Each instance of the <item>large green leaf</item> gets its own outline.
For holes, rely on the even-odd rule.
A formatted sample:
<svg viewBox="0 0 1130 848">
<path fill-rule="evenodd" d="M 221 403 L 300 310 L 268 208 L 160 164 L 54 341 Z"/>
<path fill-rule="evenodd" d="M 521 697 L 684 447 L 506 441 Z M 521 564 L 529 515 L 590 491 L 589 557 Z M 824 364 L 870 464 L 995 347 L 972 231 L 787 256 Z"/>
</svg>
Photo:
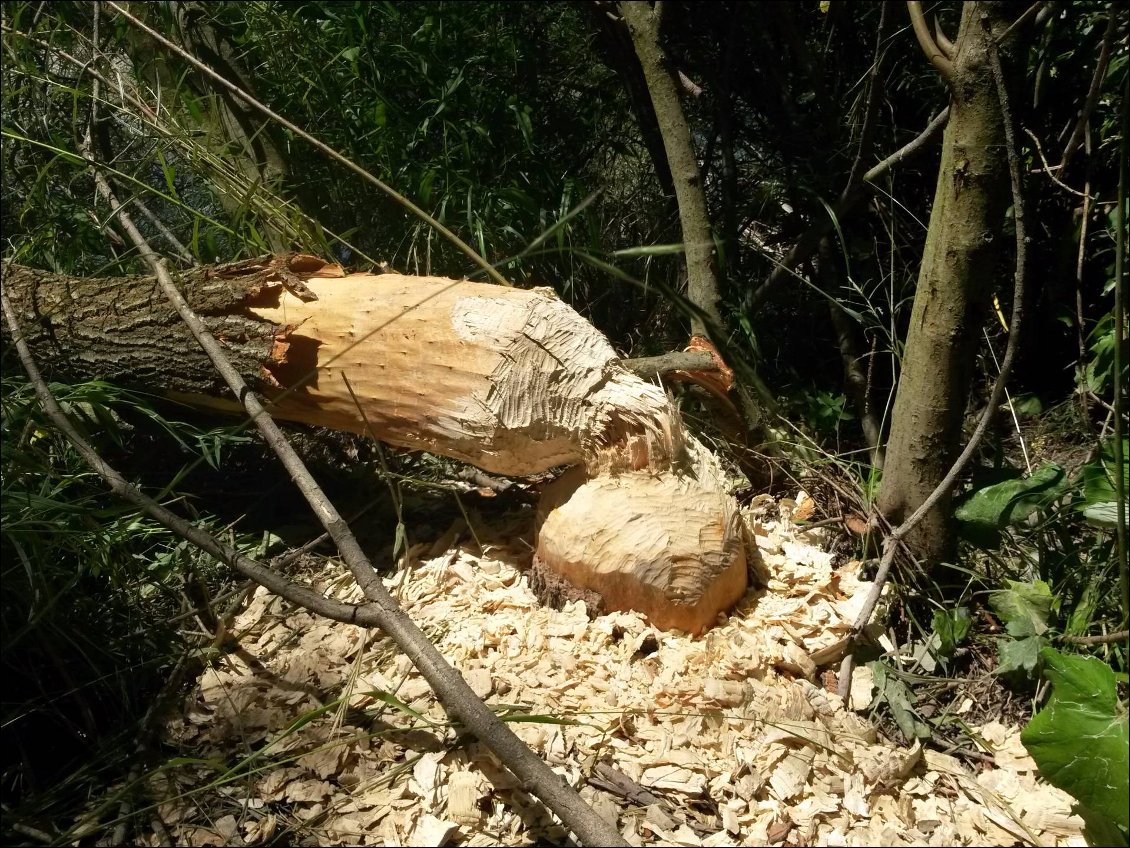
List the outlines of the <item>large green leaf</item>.
<svg viewBox="0 0 1130 848">
<path fill-rule="evenodd" d="M 1084 498 L 1082 509 L 1084 516 L 1092 523 L 1100 526 L 1114 528 L 1117 522 L 1117 498 L 1114 481 L 1118 469 L 1115 457 L 1113 437 L 1102 442 L 1098 459 L 1083 466 Z M 1123 491 L 1130 491 L 1130 448 L 1127 441 L 1123 439 L 1122 448 L 1122 463 L 1121 474 L 1123 481 Z"/>
<path fill-rule="evenodd" d="M 1130 784 L 1128 780 L 1130 738 L 1126 711 L 1118 699 L 1114 673 L 1107 664 L 1095 658 L 1065 655 L 1046 647 L 1041 654 L 1053 690 L 1047 705 L 1028 723 L 1020 738 L 1038 766 L 1042 776 L 1052 784 L 1069 793 L 1080 802 L 1079 812 L 1087 821 L 1090 832 L 1110 834 L 1110 822 L 1122 829 L 1123 842 L 1130 827 Z"/>
<path fill-rule="evenodd" d="M 992 592 L 989 598 L 989 604 L 1005 624 L 1008 634 L 1018 639 L 1041 635 L 1048 630 L 1048 620 L 1054 599 L 1049 586 L 1043 581 L 1038 580 L 1032 583 L 1027 583 L 1011 580 L 1004 580 L 1006 588 Z"/>
<path fill-rule="evenodd" d="M 1046 640 L 1039 636 L 1030 636 L 1022 639 L 1001 639 L 998 644 L 998 651 L 1000 662 L 997 670 L 1002 674 L 1017 672 L 1024 672 L 1031 677 L 1039 664 L 1040 651 L 1046 644 Z"/>
<path fill-rule="evenodd" d="M 1025 478 L 1010 479 L 978 490 L 970 495 L 955 511 L 958 521 L 962 523 L 967 534 L 976 541 L 984 540 L 988 543 L 994 543 L 998 532 L 1010 525 L 1022 521 L 1035 512 L 1048 506 L 1065 491 L 1067 484 L 1064 469 L 1057 464 L 1046 464 Z"/>
</svg>

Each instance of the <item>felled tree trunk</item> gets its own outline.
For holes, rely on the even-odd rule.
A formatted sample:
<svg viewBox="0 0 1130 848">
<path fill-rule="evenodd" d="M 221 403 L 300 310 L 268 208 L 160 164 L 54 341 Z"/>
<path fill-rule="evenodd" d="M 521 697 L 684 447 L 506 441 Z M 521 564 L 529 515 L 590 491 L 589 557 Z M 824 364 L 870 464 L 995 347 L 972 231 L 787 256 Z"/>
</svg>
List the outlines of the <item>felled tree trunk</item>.
<svg viewBox="0 0 1130 848">
<path fill-rule="evenodd" d="M 607 340 L 548 289 L 524 290 L 430 277 L 344 273 L 340 267 L 302 255 L 259 259 L 202 269 L 181 276 L 185 295 L 252 387 L 270 401 L 277 418 L 372 435 L 396 446 L 442 454 L 503 475 L 528 475 L 559 466 L 578 466 L 571 491 L 546 503 L 538 545 L 538 566 L 600 596 L 603 609 L 640 609 L 659 626 L 702 631 L 746 589 L 745 547 L 734 501 L 726 494 L 718 461 L 688 435 L 662 389 L 620 368 Z M 151 278 L 76 279 L 11 265 L 3 280 L 40 364 L 53 379 L 103 379 L 163 393 L 205 407 L 239 409 Z"/>
</svg>

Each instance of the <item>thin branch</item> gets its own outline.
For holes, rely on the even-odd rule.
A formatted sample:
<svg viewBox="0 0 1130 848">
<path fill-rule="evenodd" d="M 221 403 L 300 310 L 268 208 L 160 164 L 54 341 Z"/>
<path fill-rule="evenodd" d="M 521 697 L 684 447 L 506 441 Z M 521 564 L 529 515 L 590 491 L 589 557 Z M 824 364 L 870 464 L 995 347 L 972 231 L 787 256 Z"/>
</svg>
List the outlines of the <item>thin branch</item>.
<svg viewBox="0 0 1130 848">
<path fill-rule="evenodd" d="M 900 164 L 919 152 L 945 127 L 949 116 L 948 105 L 929 124 L 919 135 L 864 173 L 860 182 L 854 189 L 846 188 L 840 199 L 833 208 L 835 218 L 840 219 L 854 208 L 863 195 L 860 190 L 866 185 L 875 183 L 896 165 Z M 761 304 L 772 288 L 787 277 L 795 273 L 795 268 L 813 256 L 818 248 L 820 239 L 834 228 L 832 216 L 820 216 L 797 241 L 786 256 L 776 264 L 773 271 L 751 294 L 751 309 Z"/>
<path fill-rule="evenodd" d="M 708 351 L 689 351 L 685 352 L 673 352 L 657 356 L 619 360 L 617 365 L 646 380 L 678 370 L 695 371 L 711 371 L 718 370 L 717 364 Z"/>
<path fill-rule="evenodd" d="M 863 183 L 873 183 L 897 165 L 916 154 L 938 134 L 946 126 L 951 108 L 947 106 L 936 116 L 918 136 L 867 171 L 862 178 Z"/>
<path fill-rule="evenodd" d="M 908 10 L 915 35 L 925 55 L 948 86 L 952 85 L 953 75 L 953 65 L 934 40 L 924 14 L 920 0 L 908 0 L 907 5 Z"/>
<path fill-rule="evenodd" d="M 877 28 L 873 62 L 870 69 L 862 122 L 856 156 L 850 170 L 843 197 L 858 182 L 864 159 L 868 151 L 873 133 L 875 120 L 878 110 L 879 93 L 882 87 L 880 83 L 886 52 L 883 48 L 888 22 L 891 3 L 885 2 L 881 5 L 880 19 Z"/>
<path fill-rule="evenodd" d="M 256 99 L 138 19 L 112 0 L 107 4 L 134 26 L 143 31 L 160 44 L 174 53 L 235 95 L 253 109 L 270 118 L 305 140 L 321 152 L 372 184 L 444 236 L 478 266 L 484 270 L 492 280 L 503 285 L 511 285 L 491 264 L 444 225 L 406 197 L 357 164 L 261 103 Z"/>
<path fill-rule="evenodd" d="M 131 201 L 169 244 L 184 263 L 194 266 L 198 264 L 193 256 L 184 245 L 171 231 L 160 218 L 156 216 L 142 200 L 139 196 L 134 196 Z"/>
<path fill-rule="evenodd" d="M 1053 167 L 1049 165 L 1045 156 L 1038 138 L 1031 130 L 1025 128 L 1024 131 L 1032 140 L 1039 156 L 1040 160 L 1043 165 L 1043 170 L 1054 183 L 1066 191 L 1074 195 L 1085 198 L 1089 198 L 1089 194 L 1074 189 L 1063 182 L 1056 176 L 1055 171 L 1063 166 L 1057 166 Z"/>
<path fill-rule="evenodd" d="M 1100 634 L 1089 636 L 1080 636 L 1064 635 L 1059 637 L 1059 641 L 1065 642 L 1071 644 L 1087 646 L 1126 641 L 1130 636 L 1130 630 L 1122 630 L 1122 631 L 1106 634 Z"/>
<path fill-rule="evenodd" d="M 1112 7 L 1110 11 L 1107 27 L 1104 34 L 1099 57 L 1083 108 L 1063 152 L 1058 170 L 1062 173 L 1072 159 L 1084 137 L 1084 129 L 1098 101 L 1109 60 L 1116 27 L 1117 17 Z"/>
<path fill-rule="evenodd" d="M 1014 125 L 997 47 L 990 43 L 988 53 L 1000 105 L 1013 201 L 1016 252 L 1012 312 L 1010 318 L 1008 342 L 985 409 L 967 444 L 943 479 L 915 511 L 888 535 L 884 543 L 883 555 L 871 589 L 853 626 L 838 683 L 838 692 L 845 700 L 850 690 L 854 643 L 870 621 L 889 576 L 892 565 L 905 537 L 952 488 L 979 446 L 1003 399 L 1018 349 L 1023 316 L 1027 273 L 1027 243 L 1023 191 L 1023 178 L 1014 132 Z"/>
<path fill-rule="evenodd" d="M 1034 3 L 998 36 L 994 39 L 997 44 L 1002 44 L 1010 37 L 1015 30 L 1023 26 L 1030 20 L 1034 20 L 1036 27 L 1042 25 L 1050 16 L 1054 3 L 1039 1 Z"/>
<path fill-rule="evenodd" d="M 939 20 L 935 16 L 934 25 L 934 29 L 935 41 L 938 47 L 947 59 L 953 60 L 956 50 L 954 44 L 946 35 L 942 28 Z"/>
</svg>

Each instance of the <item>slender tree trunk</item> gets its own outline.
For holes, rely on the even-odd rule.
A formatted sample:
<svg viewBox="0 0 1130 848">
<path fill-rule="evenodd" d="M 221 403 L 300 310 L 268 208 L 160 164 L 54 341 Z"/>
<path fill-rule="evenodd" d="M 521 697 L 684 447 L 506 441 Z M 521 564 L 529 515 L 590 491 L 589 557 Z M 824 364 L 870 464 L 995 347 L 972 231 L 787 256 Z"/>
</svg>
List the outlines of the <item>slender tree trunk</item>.
<svg viewBox="0 0 1130 848">
<path fill-rule="evenodd" d="M 628 94 L 632 110 L 635 114 L 641 138 L 649 154 L 660 188 L 664 195 L 673 198 L 674 187 L 661 132 L 646 80 L 626 27 L 611 14 L 615 9 L 615 3 L 595 2 L 587 5 L 596 33 L 596 45 L 603 60 L 620 78 Z M 677 210 L 672 206 L 672 217 Z"/>
<path fill-rule="evenodd" d="M 708 337 L 707 323 L 712 321 L 719 330 L 725 327 L 719 310 L 720 294 L 715 261 L 715 247 L 698 163 L 690 130 L 681 106 L 678 87 L 670 71 L 659 40 L 659 21 L 655 12 L 645 0 L 625 0 L 620 7 L 642 67 L 663 140 L 678 202 L 688 276 L 688 299 L 703 311 L 706 318 L 692 317 L 692 333 Z"/>
<path fill-rule="evenodd" d="M 892 524 L 898 524 L 924 502 L 946 475 L 962 445 L 962 426 L 982 323 L 998 272 L 998 261 L 1006 242 L 1004 227 L 1010 196 L 1002 117 L 988 56 L 992 39 L 998 38 L 1024 8 L 1013 3 L 981 2 L 964 4 L 950 72 L 952 98 L 935 195 L 905 349 L 893 413 L 879 507 Z M 956 543 L 951 494 L 946 494 L 906 540 L 928 567 L 952 560 Z"/>
</svg>

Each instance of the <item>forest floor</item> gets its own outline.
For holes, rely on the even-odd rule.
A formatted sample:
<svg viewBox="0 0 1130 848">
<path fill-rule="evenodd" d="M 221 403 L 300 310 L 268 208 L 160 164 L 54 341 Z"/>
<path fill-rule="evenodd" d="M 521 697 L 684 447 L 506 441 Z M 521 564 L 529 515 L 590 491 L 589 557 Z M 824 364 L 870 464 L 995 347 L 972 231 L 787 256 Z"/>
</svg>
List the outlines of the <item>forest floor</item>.
<svg viewBox="0 0 1130 848">
<path fill-rule="evenodd" d="M 635 845 L 1085 845 L 1070 797 L 1041 781 L 1014 728 L 994 721 L 967 728 L 982 749 L 972 760 L 886 739 L 867 717 L 874 679 L 866 665 L 856 671 L 849 709 L 822 685 L 818 667 L 834 663 L 869 587 L 853 561 L 836 568 L 819 529 L 806 531 L 792 520 L 808 497 L 789 500 L 755 499 L 745 514 L 770 580 L 750 593 L 726 621 L 700 638 L 656 631 L 637 613 L 615 613 L 590 620 L 579 603 L 557 611 L 539 605 L 524 578 L 530 559 L 528 517 L 471 533 L 461 520 L 434 543 L 411 548 L 407 566 L 385 583 L 482 698 Z M 417 671 L 383 634 L 316 618 L 259 589 L 233 626 L 239 645 L 204 672 L 179 713 L 166 723 L 163 742 L 187 757 L 149 782 L 157 803 L 153 829 L 138 844 L 219 845 L 284 844 L 393 846 L 566 844 L 562 829 L 480 743 L 461 738 Z M 345 567 L 330 563 L 309 576 L 323 592 L 344 601 L 361 599 Z M 968 697 L 954 709 L 971 724 L 979 712 Z"/>
</svg>

